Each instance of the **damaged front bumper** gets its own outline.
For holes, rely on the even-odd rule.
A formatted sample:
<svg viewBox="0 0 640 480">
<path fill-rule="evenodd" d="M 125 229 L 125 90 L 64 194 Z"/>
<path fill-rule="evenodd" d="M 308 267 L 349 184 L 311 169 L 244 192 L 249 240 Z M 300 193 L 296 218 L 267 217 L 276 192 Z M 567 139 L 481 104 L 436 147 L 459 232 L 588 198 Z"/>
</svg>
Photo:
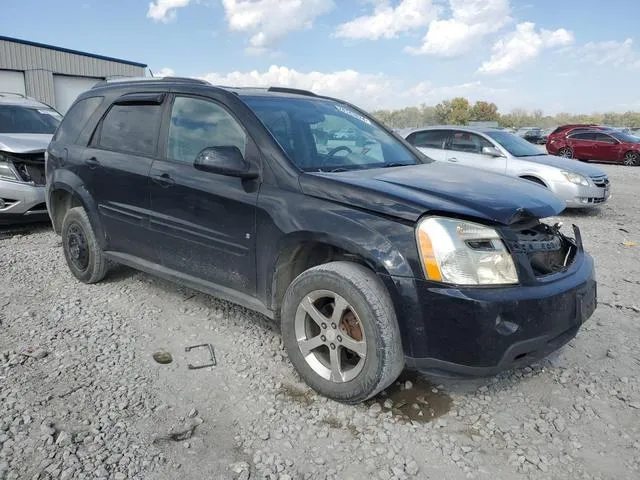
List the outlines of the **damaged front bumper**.
<svg viewBox="0 0 640 480">
<path fill-rule="evenodd" d="M 29 221 L 37 221 L 49 219 L 45 201 L 45 194 L 44 153 L 26 154 L 10 154 L 0 151 L 0 160 L 5 168 L 3 169 L 5 178 L 0 178 L 0 223 L 5 224 Z"/>
<path fill-rule="evenodd" d="M 406 365 L 411 368 L 432 373 L 444 373 L 471 376 L 485 376 L 529 364 L 546 356 L 574 338 L 581 326 L 594 313 L 597 303 L 597 290 L 593 258 L 583 251 L 578 228 L 575 239 L 562 238 L 574 246 L 566 249 L 572 258 L 569 264 L 552 273 L 542 274 L 531 266 L 530 252 L 514 253 L 514 259 L 519 265 L 520 285 L 500 287 L 461 287 L 449 286 L 412 278 L 392 277 L 383 278 L 393 295 L 403 336 Z M 521 272 L 525 266 L 530 274 Z"/>
</svg>

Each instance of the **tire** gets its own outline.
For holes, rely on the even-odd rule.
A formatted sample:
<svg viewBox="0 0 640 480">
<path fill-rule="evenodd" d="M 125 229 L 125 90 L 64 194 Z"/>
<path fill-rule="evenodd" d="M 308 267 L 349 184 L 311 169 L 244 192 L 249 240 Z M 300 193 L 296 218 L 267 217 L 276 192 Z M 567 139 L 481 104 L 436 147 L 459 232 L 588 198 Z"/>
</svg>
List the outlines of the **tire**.
<svg viewBox="0 0 640 480">
<path fill-rule="evenodd" d="M 558 150 L 558 154 L 560 157 L 569 158 L 573 158 L 573 153 L 570 147 L 564 147 Z"/>
<path fill-rule="evenodd" d="M 99 282 L 104 278 L 108 270 L 108 263 L 97 241 L 84 207 L 74 207 L 67 211 L 63 220 L 61 234 L 64 253 L 67 264 L 73 275 L 79 280 L 84 283 L 90 284 Z"/>
<path fill-rule="evenodd" d="M 395 381 L 404 368 L 404 359 L 400 335 L 394 308 L 388 291 L 372 271 L 358 264 L 340 261 L 317 266 L 306 271 L 293 280 L 285 294 L 282 307 L 281 326 L 283 341 L 293 366 L 308 385 L 320 394 L 337 401 L 349 404 L 359 403 L 377 394 Z M 310 339 L 318 344 L 308 350 L 306 357 L 302 352 L 304 342 Z M 336 304 L 342 305 L 339 316 L 331 318 Z M 335 369 L 333 359 L 340 364 L 341 370 Z"/>
<path fill-rule="evenodd" d="M 640 154 L 637 152 L 633 151 L 629 151 L 624 154 L 623 159 L 623 164 L 627 166 L 636 166 L 640 165 Z"/>
</svg>

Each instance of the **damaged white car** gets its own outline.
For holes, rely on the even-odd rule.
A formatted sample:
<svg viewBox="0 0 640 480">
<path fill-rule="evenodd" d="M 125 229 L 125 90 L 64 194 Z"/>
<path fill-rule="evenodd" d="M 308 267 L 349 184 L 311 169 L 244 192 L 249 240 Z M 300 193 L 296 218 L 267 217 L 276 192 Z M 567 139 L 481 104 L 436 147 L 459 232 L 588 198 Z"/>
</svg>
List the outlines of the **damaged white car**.
<svg viewBox="0 0 640 480">
<path fill-rule="evenodd" d="M 8 93 L 0 93 L 0 224 L 6 224 L 49 219 L 45 202 L 45 151 L 62 117 L 56 110 L 49 106 L 20 94 Z"/>
</svg>

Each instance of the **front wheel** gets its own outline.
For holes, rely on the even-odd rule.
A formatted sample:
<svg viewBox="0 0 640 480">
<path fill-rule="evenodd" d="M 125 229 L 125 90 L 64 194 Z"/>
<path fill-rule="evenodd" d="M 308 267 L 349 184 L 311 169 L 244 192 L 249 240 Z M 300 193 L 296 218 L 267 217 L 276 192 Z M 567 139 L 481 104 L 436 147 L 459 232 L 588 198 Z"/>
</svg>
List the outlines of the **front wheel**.
<svg viewBox="0 0 640 480">
<path fill-rule="evenodd" d="M 634 151 L 629 151 L 631 152 L 626 152 L 623 158 L 623 164 L 627 166 L 636 166 L 640 165 L 640 155 L 639 153 Z"/>
<path fill-rule="evenodd" d="M 404 367 L 404 358 L 396 316 L 389 294 L 384 286 L 372 271 L 358 264 L 347 262 L 333 262 L 309 269 L 297 277 L 287 289 L 282 306 L 282 331 L 283 341 L 292 364 L 306 383 L 319 393 L 334 400 L 352 404 L 361 402 L 375 395 L 395 381 Z"/>
</svg>

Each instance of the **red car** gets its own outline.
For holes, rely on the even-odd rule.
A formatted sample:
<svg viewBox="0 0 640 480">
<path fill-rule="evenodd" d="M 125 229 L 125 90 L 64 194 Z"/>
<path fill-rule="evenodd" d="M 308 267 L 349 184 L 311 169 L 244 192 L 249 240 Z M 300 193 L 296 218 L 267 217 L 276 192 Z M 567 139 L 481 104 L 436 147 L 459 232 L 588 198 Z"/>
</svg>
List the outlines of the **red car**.
<svg viewBox="0 0 640 480">
<path fill-rule="evenodd" d="M 596 125 L 586 125 L 566 125 L 558 128 L 549 135 L 546 146 L 549 154 L 556 155 L 567 158 L 573 158 L 586 161 L 597 161 L 615 163 L 620 163 L 630 166 L 640 165 L 640 138 L 609 128 Z"/>
</svg>

